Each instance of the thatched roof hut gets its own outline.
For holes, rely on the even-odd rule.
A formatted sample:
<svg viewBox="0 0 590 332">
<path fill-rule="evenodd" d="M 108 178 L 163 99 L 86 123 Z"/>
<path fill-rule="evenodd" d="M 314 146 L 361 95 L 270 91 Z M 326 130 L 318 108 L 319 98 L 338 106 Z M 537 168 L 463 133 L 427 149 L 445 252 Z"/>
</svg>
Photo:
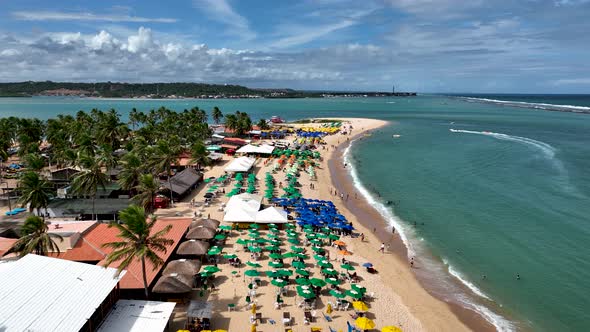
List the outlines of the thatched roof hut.
<svg viewBox="0 0 590 332">
<path fill-rule="evenodd" d="M 190 292 L 192 289 L 193 279 L 192 281 L 192 276 L 188 275 L 174 273 L 169 275 L 164 275 L 159 279 L 155 285 L 152 290 L 155 293 L 175 294 L 186 293 Z"/>
<path fill-rule="evenodd" d="M 199 226 L 202 226 L 210 228 L 215 230 L 219 227 L 220 223 L 221 222 L 215 219 L 201 219 L 196 221 L 192 222 L 189 228 L 195 228 Z"/>
<path fill-rule="evenodd" d="M 198 255 L 198 256 L 206 254 L 209 248 L 209 243 L 202 241 L 192 239 L 181 243 L 177 250 L 177 255 Z"/>
<path fill-rule="evenodd" d="M 201 267 L 201 262 L 197 260 L 180 259 L 178 260 L 170 261 L 166 266 L 163 272 L 163 275 L 169 275 L 174 273 L 194 276 L 198 273 Z"/>
<path fill-rule="evenodd" d="M 211 239 L 215 236 L 216 232 L 216 230 L 203 226 L 197 226 L 197 227 L 190 229 L 186 236 L 187 239 L 208 240 Z"/>
</svg>

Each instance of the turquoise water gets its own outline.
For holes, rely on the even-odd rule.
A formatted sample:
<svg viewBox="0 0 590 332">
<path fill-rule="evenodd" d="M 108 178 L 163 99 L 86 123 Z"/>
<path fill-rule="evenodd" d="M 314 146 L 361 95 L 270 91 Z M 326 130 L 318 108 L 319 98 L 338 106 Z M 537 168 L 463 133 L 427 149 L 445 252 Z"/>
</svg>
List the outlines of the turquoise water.
<svg viewBox="0 0 590 332">
<path fill-rule="evenodd" d="M 253 100 L 204 100 L 186 101 L 101 100 L 57 98 L 0 99 L 0 116 L 33 116 L 45 119 L 59 113 L 74 113 L 81 109 L 114 108 L 125 114 L 133 107 L 145 110 L 163 105 L 179 110 L 196 106 L 209 110 L 217 105 L 225 112 L 238 110 L 248 112 L 255 119 L 279 115 L 290 120 L 314 116 L 335 117 L 367 117 L 391 120 L 395 123 L 358 142 L 350 149 L 356 174 L 365 187 L 380 192 L 382 200 L 392 200 L 396 205 L 385 208 L 399 218 L 392 220 L 403 233 L 421 263 L 443 283 L 451 278 L 448 270 L 490 300 L 449 288 L 456 301 L 466 304 L 476 302 L 517 321 L 507 328 L 539 330 L 580 331 L 590 329 L 590 313 L 586 310 L 590 291 L 590 247 L 586 242 L 590 235 L 590 115 L 542 110 L 463 101 L 440 96 L 422 96 L 414 98 Z M 590 105 L 590 98 L 578 96 L 559 105 Z M 546 96 L 532 102 L 548 103 L 553 100 L 551 96 Z M 430 252 L 435 259 L 420 261 L 424 252 Z M 499 324 L 505 324 L 499 317 L 489 314 Z M 392 134 L 400 134 L 401 138 L 392 138 Z"/>
</svg>

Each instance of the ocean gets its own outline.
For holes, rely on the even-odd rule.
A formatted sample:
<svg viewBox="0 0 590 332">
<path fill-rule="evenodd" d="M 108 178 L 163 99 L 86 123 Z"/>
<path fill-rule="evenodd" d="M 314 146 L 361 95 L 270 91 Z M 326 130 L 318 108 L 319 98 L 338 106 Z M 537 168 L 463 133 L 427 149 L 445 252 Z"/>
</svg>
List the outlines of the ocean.
<svg viewBox="0 0 590 332">
<path fill-rule="evenodd" d="M 196 106 L 208 110 L 217 105 L 223 112 L 246 111 L 255 120 L 277 115 L 289 120 L 311 117 L 365 117 L 389 120 L 391 124 L 354 143 L 347 152 L 356 186 L 402 235 L 412 255 L 424 260 L 427 275 L 438 284 L 438 295 L 477 310 L 501 330 L 581 331 L 590 329 L 590 314 L 588 310 L 590 287 L 590 222 L 590 114 L 582 114 L 590 105 L 590 96 L 514 95 L 469 95 L 467 99 L 454 96 L 426 95 L 410 98 L 261 99 L 253 100 L 112 100 L 40 97 L 32 98 L 0 98 L 0 116 L 38 117 L 44 120 L 57 114 L 74 114 L 79 110 L 116 108 L 124 116 L 134 107 L 144 111 L 162 106 L 177 110 Z"/>
</svg>

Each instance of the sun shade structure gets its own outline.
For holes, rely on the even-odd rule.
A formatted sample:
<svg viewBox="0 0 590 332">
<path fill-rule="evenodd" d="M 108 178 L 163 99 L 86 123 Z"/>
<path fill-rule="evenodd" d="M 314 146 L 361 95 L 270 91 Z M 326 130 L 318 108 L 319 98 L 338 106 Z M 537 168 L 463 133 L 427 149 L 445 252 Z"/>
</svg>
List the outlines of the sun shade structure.
<svg viewBox="0 0 590 332">
<path fill-rule="evenodd" d="M 174 273 L 167 275 L 163 275 L 156 283 L 152 290 L 155 293 L 178 294 L 187 293 L 192 290 L 192 276 L 181 274 Z"/>
<path fill-rule="evenodd" d="M 258 146 L 257 146 L 249 144 L 242 147 L 235 152 L 238 153 L 246 153 L 265 154 L 270 154 L 274 151 L 275 147 L 265 144 Z"/>
<path fill-rule="evenodd" d="M 187 318 L 212 318 L 212 310 L 213 302 L 209 302 L 192 300 L 189 304 L 187 311 Z"/>
<path fill-rule="evenodd" d="M 255 222 L 257 214 L 261 204 L 262 198 L 261 196 L 252 194 L 246 193 L 232 196 L 225 207 L 224 222 Z"/>
<path fill-rule="evenodd" d="M 145 301 L 137 300 L 119 300 L 114 306 L 98 330 L 98 332 L 117 332 L 121 331 L 136 332 L 160 332 L 165 330 L 175 307 L 176 303 L 172 302 Z"/>
<path fill-rule="evenodd" d="M 104 268 L 100 266 L 29 254 L 19 260 L 0 264 L 0 308 L 0 326 L 3 331 L 78 331 L 84 328 L 89 319 L 116 287 L 118 283 L 127 271 L 123 271 L 117 278 L 115 268 Z"/>
<path fill-rule="evenodd" d="M 287 212 L 280 208 L 270 207 L 263 210 L 257 212 L 255 222 L 258 223 L 271 223 L 280 224 L 288 222 Z"/>
<path fill-rule="evenodd" d="M 198 256 L 205 255 L 209 249 L 209 243 L 204 241 L 194 240 L 189 240 L 181 243 L 176 251 L 176 253 L 180 255 L 193 256 Z"/>
<path fill-rule="evenodd" d="M 184 195 L 188 191 L 202 179 L 203 175 L 192 168 L 187 168 L 182 171 L 176 174 L 170 178 L 171 187 L 167 180 L 161 183 L 162 187 L 170 190 L 178 195 Z"/>
<path fill-rule="evenodd" d="M 198 226 L 189 230 L 186 236 L 187 239 L 208 240 L 211 239 L 215 236 L 216 230 L 203 226 Z"/>
<path fill-rule="evenodd" d="M 194 228 L 200 226 L 209 227 L 207 228 L 215 229 L 219 227 L 220 223 L 221 222 L 215 219 L 202 219 L 192 222 L 189 228 Z"/>
<path fill-rule="evenodd" d="M 225 167 L 225 171 L 228 172 L 246 172 L 250 170 L 254 164 L 256 160 L 255 158 L 244 157 L 241 157 L 234 159 L 229 165 Z"/>
<path fill-rule="evenodd" d="M 175 273 L 179 274 L 194 275 L 198 274 L 201 267 L 201 262 L 197 260 L 180 259 L 178 260 L 170 261 L 166 266 L 163 272 L 163 275 L 167 275 Z"/>
</svg>

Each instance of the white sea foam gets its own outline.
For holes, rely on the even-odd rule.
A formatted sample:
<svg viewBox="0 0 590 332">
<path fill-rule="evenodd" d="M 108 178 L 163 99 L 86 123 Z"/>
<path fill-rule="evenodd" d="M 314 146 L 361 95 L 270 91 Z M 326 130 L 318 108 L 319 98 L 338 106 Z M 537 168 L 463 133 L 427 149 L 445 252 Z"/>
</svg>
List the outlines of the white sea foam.
<svg viewBox="0 0 590 332">
<path fill-rule="evenodd" d="M 484 98 L 466 97 L 458 97 L 461 99 L 474 102 L 481 102 L 497 104 L 501 105 L 518 107 L 538 109 L 547 110 L 560 111 L 564 111 L 580 113 L 590 113 L 590 107 L 583 106 L 569 105 L 554 104 L 542 103 L 532 103 L 515 101 L 511 101 L 491 99 Z"/>
<path fill-rule="evenodd" d="M 358 138 L 350 142 L 344 151 L 343 156 L 344 162 L 348 165 L 354 186 L 368 202 L 372 206 L 377 210 L 390 226 L 394 226 L 407 249 L 409 258 L 415 256 L 417 252 L 422 250 L 420 243 L 424 241 L 424 238 L 416 239 L 411 228 L 407 227 L 400 218 L 395 215 L 386 205 L 372 195 L 359 179 L 357 171 L 351 160 L 350 154 L 350 150 L 352 146 Z M 473 301 L 467 296 L 463 295 L 456 298 L 466 307 L 476 311 L 499 331 L 505 332 L 516 331 L 513 323 L 498 315 L 488 308 Z M 467 287 L 476 295 L 481 297 L 485 300 L 492 301 L 487 295 L 473 284 L 468 281 L 457 271 L 445 261 L 444 262 L 450 275 Z M 441 270 L 441 267 L 434 267 L 433 270 Z M 457 293 L 461 292 L 457 288 Z"/>
<path fill-rule="evenodd" d="M 467 130 L 453 129 L 450 131 L 457 133 L 463 133 L 481 135 L 489 136 L 500 140 L 511 141 L 530 146 L 535 148 L 541 151 L 544 155 L 550 159 L 554 159 L 556 149 L 552 146 L 544 142 L 524 137 L 510 135 L 506 134 L 498 133 L 483 131 L 475 131 Z"/>
</svg>

